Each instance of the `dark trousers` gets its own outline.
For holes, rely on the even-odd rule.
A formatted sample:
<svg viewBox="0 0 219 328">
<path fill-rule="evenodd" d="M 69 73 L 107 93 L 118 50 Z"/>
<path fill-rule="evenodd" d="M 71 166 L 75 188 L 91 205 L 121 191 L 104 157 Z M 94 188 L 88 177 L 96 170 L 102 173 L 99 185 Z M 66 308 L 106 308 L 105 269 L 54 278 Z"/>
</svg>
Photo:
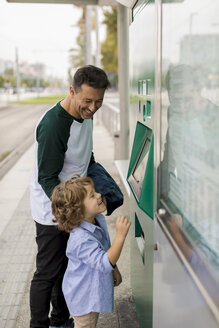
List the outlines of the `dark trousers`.
<svg viewBox="0 0 219 328">
<path fill-rule="evenodd" d="M 38 251 L 36 259 L 36 270 L 31 282 L 30 293 L 30 307 L 31 313 L 30 328 L 47 328 L 50 326 L 62 326 L 69 317 L 69 313 L 62 291 L 62 284 L 63 276 L 67 266 L 67 258 L 65 254 L 69 234 L 59 231 L 56 226 L 42 225 L 36 222 L 36 240 L 38 248 Z M 51 317 L 49 320 L 50 301 L 52 305 Z"/>
</svg>

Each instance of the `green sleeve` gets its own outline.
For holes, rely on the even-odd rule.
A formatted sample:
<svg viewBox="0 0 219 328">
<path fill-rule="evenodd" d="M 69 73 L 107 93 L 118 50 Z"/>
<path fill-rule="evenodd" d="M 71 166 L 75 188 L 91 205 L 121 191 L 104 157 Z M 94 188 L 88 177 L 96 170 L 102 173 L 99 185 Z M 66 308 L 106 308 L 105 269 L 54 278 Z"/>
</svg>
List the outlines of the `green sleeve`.
<svg viewBox="0 0 219 328">
<path fill-rule="evenodd" d="M 37 130 L 38 152 L 38 181 L 41 186 L 48 197 L 50 198 L 53 190 L 56 185 L 60 183 L 58 176 L 61 171 L 63 167 L 65 153 L 67 149 L 67 144 L 69 136 L 69 130 L 68 126 L 64 126 L 64 129 L 58 127 L 51 124 L 46 124 L 43 122 L 38 126 Z"/>
</svg>

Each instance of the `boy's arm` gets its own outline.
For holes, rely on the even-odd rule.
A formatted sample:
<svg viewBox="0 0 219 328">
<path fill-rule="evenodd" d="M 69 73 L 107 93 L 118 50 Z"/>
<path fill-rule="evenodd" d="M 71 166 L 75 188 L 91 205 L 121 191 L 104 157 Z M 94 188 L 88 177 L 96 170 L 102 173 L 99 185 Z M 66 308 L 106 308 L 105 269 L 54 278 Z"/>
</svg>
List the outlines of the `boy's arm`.
<svg viewBox="0 0 219 328">
<path fill-rule="evenodd" d="M 67 256 L 71 261 L 71 258 L 74 262 L 76 258 L 77 259 L 88 265 L 93 269 L 99 270 L 106 273 L 113 271 L 115 269 L 115 265 L 118 259 L 121 252 L 124 241 L 131 223 L 123 216 L 117 217 L 116 228 L 117 232 L 116 237 L 112 245 L 107 252 L 103 250 L 100 246 L 98 241 L 89 237 L 91 236 L 83 236 L 83 238 L 80 238 L 77 243 L 74 238 L 69 238 L 67 250 Z"/>
<path fill-rule="evenodd" d="M 113 273 L 114 285 L 115 287 L 121 284 L 122 280 L 122 277 L 120 272 L 117 266 L 115 266 L 115 269 L 111 272 Z"/>
<path fill-rule="evenodd" d="M 89 238 L 87 240 L 86 236 L 81 236 L 85 238 L 82 238 L 76 242 L 75 243 L 75 239 L 69 238 L 67 250 L 67 257 L 71 260 L 73 261 L 78 260 L 89 266 L 93 269 L 106 273 L 112 272 L 114 269 L 108 258 L 107 252 L 103 249 L 102 248 L 97 240 Z"/>
<path fill-rule="evenodd" d="M 124 216 L 120 216 L 117 218 L 116 225 L 116 236 L 113 242 L 111 247 L 109 248 L 107 252 L 109 260 L 112 265 L 116 265 L 117 262 L 120 256 L 124 242 L 131 224 L 131 222 Z"/>
</svg>

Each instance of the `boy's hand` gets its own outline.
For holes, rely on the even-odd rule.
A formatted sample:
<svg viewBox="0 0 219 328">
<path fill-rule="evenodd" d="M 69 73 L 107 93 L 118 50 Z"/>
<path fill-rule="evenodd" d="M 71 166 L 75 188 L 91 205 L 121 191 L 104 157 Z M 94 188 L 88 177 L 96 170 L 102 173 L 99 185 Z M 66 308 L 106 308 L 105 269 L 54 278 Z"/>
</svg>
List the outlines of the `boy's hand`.
<svg viewBox="0 0 219 328">
<path fill-rule="evenodd" d="M 131 223 L 125 216 L 119 216 L 116 221 L 116 230 L 117 234 L 124 238 L 125 238 L 127 234 L 130 227 Z"/>
<path fill-rule="evenodd" d="M 121 284 L 122 280 L 122 277 L 120 271 L 119 272 L 117 265 L 113 271 L 112 270 L 114 282 L 114 287 L 115 287 Z"/>
<path fill-rule="evenodd" d="M 121 253 L 123 245 L 125 241 L 126 236 L 130 227 L 131 223 L 125 216 L 119 216 L 116 221 L 116 235 L 111 247 L 109 248 L 107 252 L 109 261 L 113 265 L 115 265 L 117 262 Z"/>
</svg>

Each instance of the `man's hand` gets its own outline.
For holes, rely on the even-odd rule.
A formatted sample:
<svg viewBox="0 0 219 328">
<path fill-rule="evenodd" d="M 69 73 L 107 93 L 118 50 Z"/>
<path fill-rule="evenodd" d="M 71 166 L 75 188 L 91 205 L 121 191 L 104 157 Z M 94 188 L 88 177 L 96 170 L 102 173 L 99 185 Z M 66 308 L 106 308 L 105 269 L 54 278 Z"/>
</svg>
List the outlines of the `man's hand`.
<svg viewBox="0 0 219 328">
<path fill-rule="evenodd" d="M 114 282 L 114 287 L 118 286 L 120 285 L 122 281 L 122 277 L 120 271 L 119 272 L 117 265 L 113 271 L 112 270 Z"/>
</svg>

